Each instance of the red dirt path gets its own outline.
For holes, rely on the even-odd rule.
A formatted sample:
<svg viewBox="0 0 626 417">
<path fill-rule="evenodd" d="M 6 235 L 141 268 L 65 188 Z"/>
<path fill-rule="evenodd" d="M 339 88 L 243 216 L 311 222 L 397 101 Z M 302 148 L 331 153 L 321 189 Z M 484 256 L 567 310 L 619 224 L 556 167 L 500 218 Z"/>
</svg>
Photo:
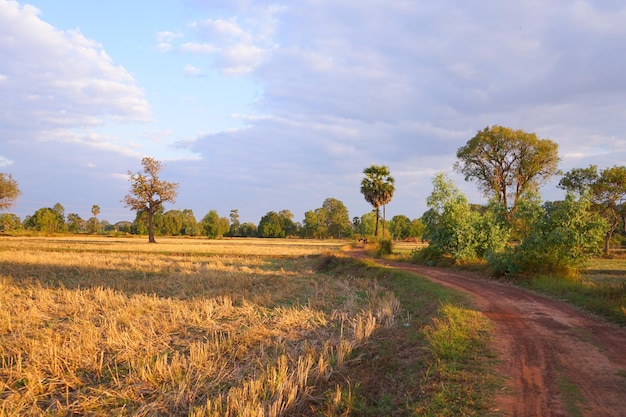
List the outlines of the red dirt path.
<svg viewBox="0 0 626 417">
<path fill-rule="evenodd" d="M 415 272 L 443 285 L 457 289 L 470 296 L 476 305 L 494 324 L 494 346 L 501 362 L 498 372 L 507 378 L 507 386 L 500 393 L 497 399 L 498 408 L 503 415 L 518 417 L 566 416 L 613 417 L 626 417 L 626 329 L 593 317 L 569 305 L 514 287 L 478 277 L 473 274 L 396 262 L 378 260 L 386 266 Z M 350 255 L 360 257 L 356 251 Z"/>
</svg>

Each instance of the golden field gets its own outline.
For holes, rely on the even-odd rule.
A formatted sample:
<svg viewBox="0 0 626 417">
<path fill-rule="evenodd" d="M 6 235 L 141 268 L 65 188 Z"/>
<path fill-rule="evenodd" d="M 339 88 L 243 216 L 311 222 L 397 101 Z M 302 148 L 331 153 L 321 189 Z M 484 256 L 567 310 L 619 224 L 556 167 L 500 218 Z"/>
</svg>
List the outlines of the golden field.
<svg viewBox="0 0 626 417">
<path fill-rule="evenodd" d="M 347 362 L 357 360 L 352 353 L 378 329 L 393 326 L 401 306 L 392 293 L 379 286 L 376 280 L 347 272 L 338 276 L 325 272 L 324 263 L 330 252 L 337 255 L 344 242 L 237 239 L 221 240 L 160 238 L 157 245 L 146 243 L 144 238 L 68 237 L 0 237 L 0 416 L 79 415 L 104 416 L 114 415 L 264 416 L 301 415 L 315 408 L 317 415 L 331 415 L 342 394 L 331 382 Z"/>
</svg>

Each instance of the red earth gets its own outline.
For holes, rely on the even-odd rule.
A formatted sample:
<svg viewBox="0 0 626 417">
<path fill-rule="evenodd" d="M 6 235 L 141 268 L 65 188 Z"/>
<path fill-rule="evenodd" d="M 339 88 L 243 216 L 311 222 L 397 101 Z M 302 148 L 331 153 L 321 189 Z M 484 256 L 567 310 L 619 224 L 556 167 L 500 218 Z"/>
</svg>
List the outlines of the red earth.
<svg viewBox="0 0 626 417">
<path fill-rule="evenodd" d="M 490 319 L 494 326 L 493 347 L 499 358 L 498 372 L 506 378 L 506 387 L 498 392 L 497 409 L 504 415 L 518 417 L 567 416 L 612 417 L 626 417 L 626 329 L 590 315 L 570 305 L 512 286 L 483 278 L 474 274 L 390 261 L 378 260 L 382 265 L 414 272 L 442 285 L 456 289 L 468 295 L 478 309 Z M 363 256 L 362 252 L 352 252 L 352 256 Z"/>
</svg>

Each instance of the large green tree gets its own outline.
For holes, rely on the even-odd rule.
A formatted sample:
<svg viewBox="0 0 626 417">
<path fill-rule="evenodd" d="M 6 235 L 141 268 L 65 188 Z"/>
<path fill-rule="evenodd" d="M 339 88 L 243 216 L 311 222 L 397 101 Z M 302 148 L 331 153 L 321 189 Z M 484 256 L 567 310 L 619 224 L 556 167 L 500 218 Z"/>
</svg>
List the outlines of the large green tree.
<svg viewBox="0 0 626 417">
<path fill-rule="evenodd" d="M 565 174 L 559 183 L 559 187 L 580 196 L 587 196 L 593 204 L 596 211 L 600 213 L 607 222 L 606 232 L 604 238 L 604 253 L 608 255 L 610 248 L 610 240 L 623 218 L 623 208 L 626 203 L 626 166 L 615 166 L 599 171 L 596 165 L 591 165 L 587 168 L 575 168 Z"/>
<path fill-rule="evenodd" d="M 376 217 L 375 236 L 378 236 L 378 229 L 380 214 L 380 207 L 383 206 L 383 220 L 385 220 L 385 207 L 391 200 L 395 191 L 394 179 L 390 174 L 389 168 L 385 166 L 372 165 L 363 170 L 365 176 L 362 180 L 361 185 L 361 192 L 364 196 L 365 200 L 370 203 L 376 212 Z M 383 238 L 385 237 L 383 227 Z"/>
<path fill-rule="evenodd" d="M 24 228 L 47 233 L 55 233 L 64 232 L 66 229 L 65 221 L 61 211 L 57 208 L 51 208 L 47 207 L 38 209 L 33 215 L 28 217 L 24 222 Z"/>
<path fill-rule="evenodd" d="M 270 211 L 264 216 L 261 219 L 258 226 L 258 236 L 266 238 L 282 238 L 286 236 L 284 226 L 286 217 L 280 215 L 274 211 Z"/>
<path fill-rule="evenodd" d="M 201 223 L 206 234 L 209 239 L 217 239 L 222 237 L 229 231 L 230 227 L 230 222 L 228 218 L 224 217 L 220 217 L 216 210 L 211 210 L 203 219 Z"/>
<path fill-rule="evenodd" d="M 124 197 L 125 206 L 130 208 L 138 212 L 142 211 L 146 213 L 148 218 L 148 231 L 150 243 L 156 243 L 154 236 L 154 229 L 153 216 L 162 207 L 165 202 L 174 202 L 177 195 L 178 183 L 164 181 L 159 179 L 159 175 L 163 167 L 162 163 L 151 157 L 146 157 L 142 159 L 143 172 L 132 173 L 128 170 L 129 180 L 131 183 L 130 193 Z"/>
<path fill-rule="evenodd" d="M 21 193 L 17 182 L 13 179 L 11 174 L 0 173 L 0 210 L 6 209 L 12 206 Z"/>
<path fill-rule="evenodd" d="M 539 139 L 536 134 L 494 125 L 480 131 L 462 147 L 457 150 L 457 157 L 460 161 L 455 164 L 455 169 L 464 175 L 466 181 L 475 181 L 486 196 L 493 198 L 507 209 L 506 216 L 509 220 L 518 208 L 519 200 L 537 191 L 540 186 L 556 173 L 559 160 L 558 153 L 558 144 L 548 139 Z"/>
</svg>

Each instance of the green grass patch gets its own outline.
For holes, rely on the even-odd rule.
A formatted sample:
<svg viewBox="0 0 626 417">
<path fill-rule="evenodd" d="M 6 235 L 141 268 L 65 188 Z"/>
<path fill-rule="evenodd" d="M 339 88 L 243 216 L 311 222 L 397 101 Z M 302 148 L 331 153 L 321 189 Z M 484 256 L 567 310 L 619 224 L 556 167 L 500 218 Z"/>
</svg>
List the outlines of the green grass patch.
<svg viewBox="0 0 626 417">
<path fill-rule="evenodd" d="M 623 276 L 616 274 L 608 278 L 603 274 L 601 275 L 593 272 L 589 272 L 577 277 L 538 276 L 519 282 L 523 287 L 541 292 L 551 296 L 568 302 L 623 326 L 626 325 L 626 275 Z"/>
<path fill-rule="evenodd" d="M 566 375 L 562 374 L 559 377 L 558 383 L 562 401 L 569 417 L 584 417 L 580 407 L 583 401 L 578 388 Z"/>
<path fill-rule="evenodd" d="M 495 395 L 496 377 L 493 371 L 494 358 L 488 347 L 490 331 L 489 321 L 480 313 L 469 308 L 467 299 L 460 293 L 433 283 L 413 273 L 381 267 L 370 260 L 359 261 L 343 258 L 324 259 L 324 255 L 319 261 L 326 272 L 340 276 L 361 275 L 377 281 L 380 286 L 392 291 L 403 309 L 393 327 L 376 331 L 366 345 L 352 353 L 357 365 L 343 370 L 340 379 L 329 381 L 336 384 L 335 390 L 329 390 L 321 415 L 366 416 L 483 416 L 490 415 Z"/>
</svg>

